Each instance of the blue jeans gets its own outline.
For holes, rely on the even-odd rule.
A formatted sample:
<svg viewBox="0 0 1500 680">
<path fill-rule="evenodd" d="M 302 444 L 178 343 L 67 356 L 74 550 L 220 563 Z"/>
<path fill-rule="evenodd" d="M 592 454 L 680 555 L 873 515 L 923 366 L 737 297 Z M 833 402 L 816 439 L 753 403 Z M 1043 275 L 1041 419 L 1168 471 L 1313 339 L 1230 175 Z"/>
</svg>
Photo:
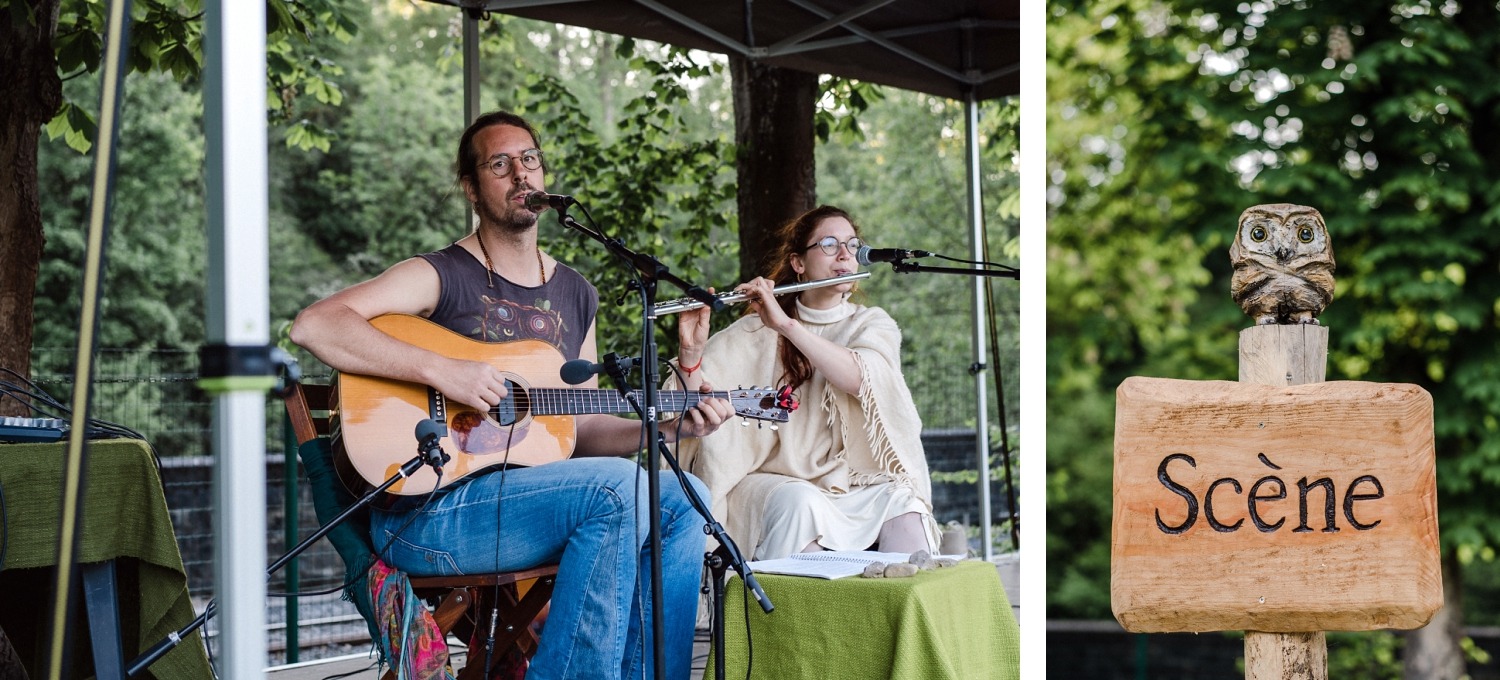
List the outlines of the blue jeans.
<svg viewBox="0 0 1500 680">
<path fill-rule="evenodd" d="M 388 564 L 412 575 L 476 574 L 521 569 L 555 561 L 559 568 L 549 614 L 527 679 L 602 677 L 601 669 L 618 668 L 623 678 L 652 677 L 649 550 L 648 472 L 626 458 L 573 458 L 537 467 L 494 472 L 462 482 L 424 508 L 401 512 L 372 511 L 372 540 Z M 661 473 L 662 555 L 665 678 L 689 677 L 698 589 L 706 542 L 702 517 L 692 508 L 674 475 Z M 688 475 L 701 497 L 709 498 L 702 482 Z"/>
</svg>

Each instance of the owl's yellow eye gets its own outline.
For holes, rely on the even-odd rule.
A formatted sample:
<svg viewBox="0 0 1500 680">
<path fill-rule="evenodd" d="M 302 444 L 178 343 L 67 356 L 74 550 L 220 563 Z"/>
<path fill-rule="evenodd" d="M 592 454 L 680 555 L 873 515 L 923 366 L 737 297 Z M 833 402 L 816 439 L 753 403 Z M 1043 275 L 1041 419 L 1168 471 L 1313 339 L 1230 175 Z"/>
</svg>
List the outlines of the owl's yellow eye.
<svg viewBox="0 0 1500 680">
<path fill-rule="evenodd" d="M 1250 235 L 1253 241 L 1258 242 L 1262 242 L 1266 240 L 1267 236 L 1267 230 L 1263 227 L 1257 226 L 1250 229 Z"/>
<path fill-rule="evenodd" d="M 1298 232 L 1298 238 L 1303 243 L 1311 243 L 1313 240 L 1313 230 L 1308 227 L 1301 227 Z"/>
</svg>

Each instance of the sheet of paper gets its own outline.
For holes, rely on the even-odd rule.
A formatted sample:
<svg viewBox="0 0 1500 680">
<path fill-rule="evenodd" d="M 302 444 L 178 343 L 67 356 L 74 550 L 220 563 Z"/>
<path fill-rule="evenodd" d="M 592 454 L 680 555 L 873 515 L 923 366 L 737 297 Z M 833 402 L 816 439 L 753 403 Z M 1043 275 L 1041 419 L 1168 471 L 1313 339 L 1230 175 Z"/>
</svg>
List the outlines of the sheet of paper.
<svg viewBox="0 0 1500 680">
<path fill-rule="evenodd" d="M 862 574 L 866 565 L 876 562 L 888 564 L 909 562 L 910 554 L 872 551 L 824 551 L 820 552 L 799 553 L 783 558 L 771 560 L 751 561 L 747 563 L 753 572 L 803 576 L 830 579 L 842 578 Z M 951 557 L 960 559 L 964 556 L 941 556 L 937 557 Z"/>
</svg>

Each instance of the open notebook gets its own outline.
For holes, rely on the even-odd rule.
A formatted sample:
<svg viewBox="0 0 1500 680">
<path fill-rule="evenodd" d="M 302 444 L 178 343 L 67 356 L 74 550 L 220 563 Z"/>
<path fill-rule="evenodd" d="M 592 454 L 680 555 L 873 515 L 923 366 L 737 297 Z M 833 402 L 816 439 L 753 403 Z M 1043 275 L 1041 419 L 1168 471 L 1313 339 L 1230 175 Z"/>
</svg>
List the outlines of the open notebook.
<svg viewBox="0 0 1500 680">
<path fill-rule="evenodd" d="M 909 553 L 865 551 L 824 551 L 823 552 L 797 553 L 781 559 L 751 561 L 747 563 L 751 570 L 758 573 L 779 574 L 834 579 L 860 575 L 868 564 L 879 562 L 888 564 L 909 562 Z M 962 559 L 963 555 L 939 555 L 935 557 L 946 557 Z"/>
</svg>

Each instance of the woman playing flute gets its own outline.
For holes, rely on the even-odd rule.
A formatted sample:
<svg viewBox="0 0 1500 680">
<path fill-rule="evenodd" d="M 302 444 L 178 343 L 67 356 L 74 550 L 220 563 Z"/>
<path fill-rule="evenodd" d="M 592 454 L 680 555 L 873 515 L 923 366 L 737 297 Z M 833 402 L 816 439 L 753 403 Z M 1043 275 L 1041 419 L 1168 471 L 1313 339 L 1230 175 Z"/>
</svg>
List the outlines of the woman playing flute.
<svg viewBox="0 0 1500 680">
<path fill-rule="evenodd" d="M 685 468 L 700 477 L 711 489 L 715 514 L 753 559 L 773 559 L 798 551 L 878 549 L 895 553 L 937 549 L 938 527 L 932 517 L 930 480 L 920 437 L 921 423 L 900 369 L 901 332 L 887 312 L 848 301 L 855 284 L 847 282 L 775 297 L 775 287 L 850 274 L 858 270 L 859 229 L 845 211 L 822 205 L 786 224 L 779 232 L 771 272 L 735 288 L 749 297 L 746 315 L 710 339 L 705 325 L 687 333 L 678 358 L 682 389 L 693 390 L 704 380 L 717 385 L 791 385 L 804 405 L 781 429 L 727 427 L 706 438 L 682 442 L 680 454 Z"/>
</svg>

